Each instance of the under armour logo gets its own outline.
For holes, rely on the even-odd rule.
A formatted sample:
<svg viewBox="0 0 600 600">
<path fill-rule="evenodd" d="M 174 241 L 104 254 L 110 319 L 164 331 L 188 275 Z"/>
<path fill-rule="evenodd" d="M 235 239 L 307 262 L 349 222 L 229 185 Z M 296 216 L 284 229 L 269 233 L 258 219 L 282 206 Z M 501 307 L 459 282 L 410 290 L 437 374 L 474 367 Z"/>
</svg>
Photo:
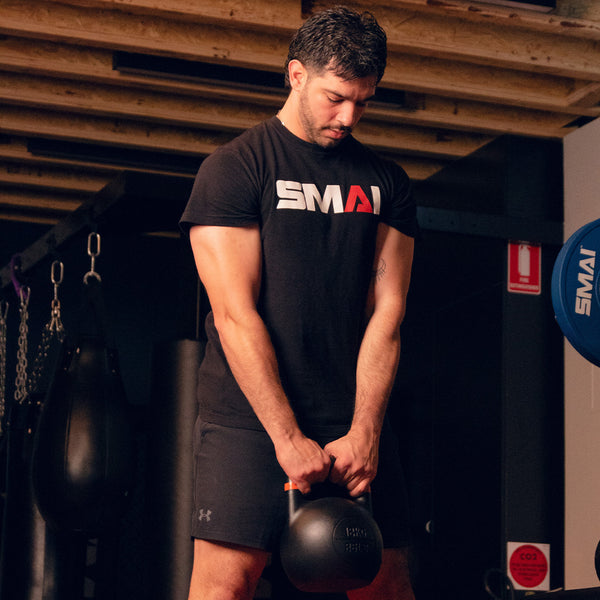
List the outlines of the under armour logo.
<svg viewBox="0 0 600 600">
<path fill-rule="evenodd" d="M 207 522 L 211 520 L 210 516 L 212 512 L 213 511 L 209 510 L 200 509 L 198 516 L 198 521 L 201 521 L 206 520 Z"/>
</svg>

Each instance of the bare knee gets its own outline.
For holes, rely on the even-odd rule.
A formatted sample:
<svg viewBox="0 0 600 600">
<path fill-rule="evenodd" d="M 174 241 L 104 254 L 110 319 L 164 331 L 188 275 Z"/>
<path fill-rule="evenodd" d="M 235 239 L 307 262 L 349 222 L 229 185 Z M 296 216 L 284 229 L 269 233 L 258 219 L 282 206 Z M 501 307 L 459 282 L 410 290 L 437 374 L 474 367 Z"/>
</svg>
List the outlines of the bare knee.
<svg viewBox="0 0 600 600">
<path fill-rule="evenodd" d="M 194 547 L 194 560 L 188 600 L 252 600 L 258 581 L 266 564 L 269 554 L 265 551 L 228 544 L 217 543 L 204 540 L 195 540 Z"/>
</svg>

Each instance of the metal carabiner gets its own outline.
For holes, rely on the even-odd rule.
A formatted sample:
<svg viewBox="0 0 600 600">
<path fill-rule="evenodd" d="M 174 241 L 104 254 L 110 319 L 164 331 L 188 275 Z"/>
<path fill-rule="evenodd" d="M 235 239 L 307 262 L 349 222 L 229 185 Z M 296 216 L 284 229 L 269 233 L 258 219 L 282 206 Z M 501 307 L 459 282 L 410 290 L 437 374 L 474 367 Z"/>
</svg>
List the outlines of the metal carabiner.
<svg viewBox="0 0 600 600">
<path fill-rule="evenodd" d="M 90 257 L 94 258 L 100 255 L 101 245 L 101 239 L 100 235 L 96 232 L 91 232 L 88 236 L 87 252 Z M 95 250 L 93 247 L 95 244 Z"/>
<path fill-rule="evenodd" d="M 58 260 L 54 260 L 51 266 L 51 283 L 54 285 L 55 289 L 62 283 L 64 274 L 64 266 L 62 262 Z"/>
<path fill-rule="evenodd" d="M 95 272 L 95 261 L 96 257 L 100 255 L 101 247 L 101 239 L 99 234 L 95 232 L 92 232 L 88 235 L 87 252 L 91 259 L 91 263 L 90 270 L 84 276 L 84 283 L 88 282 L 89 277 L 96 277 L 100 281 L 102 280 L 99 274 Z"/>
<path fill-rule="evenodd" d="M 58 288 L 63 281 L 64 271 L 64 266 L 61 261 L 55 260 L 51 266 L 51 282 L 54 288 L 54 301 L 57 302 L 58 300 Z"/>
</svg>

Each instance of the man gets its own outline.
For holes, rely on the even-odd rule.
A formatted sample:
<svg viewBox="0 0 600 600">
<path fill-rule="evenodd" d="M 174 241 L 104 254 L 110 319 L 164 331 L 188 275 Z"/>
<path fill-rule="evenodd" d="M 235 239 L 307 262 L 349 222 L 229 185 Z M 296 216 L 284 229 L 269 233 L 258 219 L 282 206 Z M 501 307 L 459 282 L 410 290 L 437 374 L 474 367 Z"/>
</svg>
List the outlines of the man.
<svg viewBox="0 0 600 600">
<path fill-rule="evenodd" d="M 402 477 L 385 413 L 400 354 L 400 331 L 410 276 L 416 221 L 407 175 L 397 165 L 380 159 L 350 136 L 382 77 L 386 60 L 386 36 L 372 15 L 337 7 L 312 16 L 291 41 L 286 68 L 290 94 L 278 114 L 212 153 L 201 166 L 181 224 L 189 233 L 198 271 L 213 308 L 206 321 L 208 344 L 199 373 L 199 417 L 195 431 L 194 563 L 189 600 L 250 599 L 278 538 L 288 510 L 282 486 L 290 478 L 304 494 L 327 479 L 357 497 L 371 487 L 375 518 L 381 526 L 385 548 L 381 571 L 371 586 L 347 593 L 350 598 L 413 599 L 406 566 L 407 530 L 404 498 L 386 498 Z"/>
</svg>

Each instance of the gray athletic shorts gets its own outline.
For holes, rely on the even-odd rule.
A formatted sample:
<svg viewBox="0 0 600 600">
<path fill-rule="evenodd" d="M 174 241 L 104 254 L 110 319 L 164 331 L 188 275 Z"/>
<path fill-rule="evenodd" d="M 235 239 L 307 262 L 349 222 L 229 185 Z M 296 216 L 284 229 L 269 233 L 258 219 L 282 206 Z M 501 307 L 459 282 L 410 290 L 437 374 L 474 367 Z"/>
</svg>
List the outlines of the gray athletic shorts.
<svg viewBox="0 0 600 600">
<path fill-rule="evenodd" d="M 194 504 L 192 520 L 192 537 L 230 543 L 271 551 L 277 547 L 281 532 L 288 518 L 287 498 L 284 489 L 287 478 L 276 459 L 272 442 L 265 432 L 220 426 L 197 419 L 194 434 Z M 396 440 L 387 424 L 381 436 L 378 473 L 372 485 L 373 516 L 380 527 L 385 547 L 406 547 L 409 542 L 408 500 Z M 319 493 L 319 489 L 327 486 L 314 486 L 311 495 Z M 318 442 L 324 446 L 329 440 L 324 439 Z"/>
</svg>

